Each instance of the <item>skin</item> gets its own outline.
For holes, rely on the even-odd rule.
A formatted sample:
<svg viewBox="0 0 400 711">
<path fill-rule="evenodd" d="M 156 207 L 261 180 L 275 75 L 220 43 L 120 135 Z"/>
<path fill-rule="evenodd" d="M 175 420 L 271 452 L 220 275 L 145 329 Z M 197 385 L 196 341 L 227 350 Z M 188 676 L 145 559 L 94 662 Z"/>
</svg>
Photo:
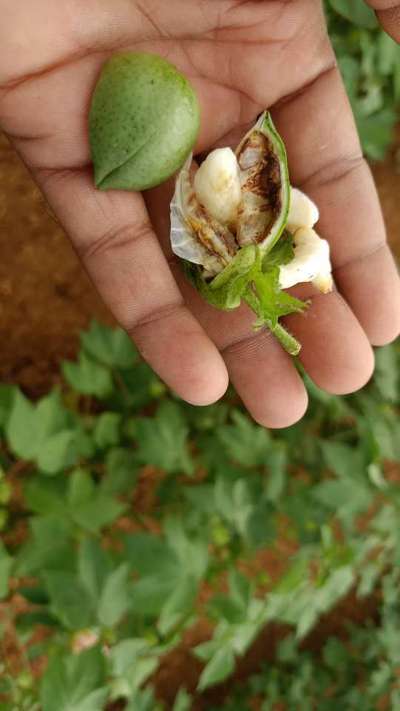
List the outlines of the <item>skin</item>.
<svg viewBox="0 0 400 711">
<path fill-rule="evenodd" d="M 87 119 L 91 95 L 104 60 L 118 50 L 142 50 L 164 55 L 189 77 L 198 93 L 202 111 L 202 127 L 196 151 L 203 152 L 220 145 L 236 145 L 261 110 L 268 106 L 287 145 L 292 183 L 310 195 L 322 211 L 318 231 L 331 243 L 337 291 L 326 296 L 311 292 L 312 305 L 307 315 L 287 318 L 287 325 L 303 344 L 301 360 L 316 384 L 332 393 L 347 393 L 362 387 L 373 371 L 372 345 L 382 345 L 394 339 L 400 331 L 400 285 L 394 262 L 386 245 L 383 221 L 371 174 L 362 156 L 353 119 L 327 36 L 319 0 L 145 0 L 36 0 L 27 4 L 0 0 L 0 122 L 50 203 L 103 298 L 153 368 L 182 397 L 195 404 L 209 404 L 223 395 L 230 377 L 254 419 L 269 427 L 286 427 L 302 417 L 308 396 L 291 360 L 266 331 L 256 334 L 251 330 L 253 315 L 244 307 L 228 315 L 210 308 L 185 282 L 168 248 L 168 207 L 172 187 L 170 183 L 143 195 L 113 191 L 104 193 L 94 190 L 88 142 Z M 400 5 L 394 8 L 395 0 L 370 0 L 384 27 L 395 39 L 400 39 Z M 300 296 L 311 294 L 309 285 L 295 289 Z"/>
</svg>

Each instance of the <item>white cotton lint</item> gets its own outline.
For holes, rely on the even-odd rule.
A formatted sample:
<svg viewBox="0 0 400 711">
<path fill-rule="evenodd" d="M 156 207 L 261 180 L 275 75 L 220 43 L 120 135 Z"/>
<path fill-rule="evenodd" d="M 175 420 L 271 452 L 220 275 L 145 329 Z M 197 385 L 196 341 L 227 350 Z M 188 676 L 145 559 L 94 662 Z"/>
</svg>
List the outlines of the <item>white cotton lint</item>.
<svg viewBox="0 0 400 711">
<path fill-rule="evenodd" d="M 194 179 L 194 189 L 199 202 L 204 206 L 211 216 L 223 224 L 234 225 L 237 219 L 237 213 L 241 198 L 240 172 L 236 156 L 230 148 L 220 148 L 211 152 L 199 168 Z"/>
<path fill-rule="evenodd" d="M 319 212 L 318 208 L 310 198 L 298 189 L 291 187 L 291 198 L 287 226 L 288 231 L 293 234 L 299 229 L 303 227 L 312 228 L 319 221 Z"/>
<path fill-rule="evenodd" d="M 281 288 L 289 288 L 299 283 L 311 282 L 321 291 L 326 293 L 332 290 L 333 284 L 331 273 L 330 251 L 328 242 L 320 238 L 313 229 L 303 227 L 296 231 L 293 238 L 295 255 L 292 261 L 287 264 L 280 267 L 280 274 L 279 281 Z"/>
</svg>

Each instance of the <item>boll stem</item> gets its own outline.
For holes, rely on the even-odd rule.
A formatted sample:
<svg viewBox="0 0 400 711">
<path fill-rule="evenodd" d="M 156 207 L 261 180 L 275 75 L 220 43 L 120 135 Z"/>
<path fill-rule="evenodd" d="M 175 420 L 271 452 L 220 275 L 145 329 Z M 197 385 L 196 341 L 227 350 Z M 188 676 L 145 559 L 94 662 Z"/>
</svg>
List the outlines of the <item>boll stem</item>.
<svg viewBox="0 0 400 711">
<path fill-rule="evenodd" d="M 278 322 L 273 328 L 272 326 L 271 331 L 273 334 L 283 347 L 287 353 L 293 356 L 297 356 L 300 352 L 301 348 L 301 345 L 297 339 L 293 336 Z"/>
<path fill-rule="evenodd" d="M 297 356 L 301 350 L 301 345 L 298 340 L 287 331 L 279 322 L 275 324 L 268 320 L 264 320 L 265 324 L 287 353 L 293 356 Z M 248 288 L 243 298 L 250 308 L 257 314 L 259 311 L 257 298 L 253 292 Z"/>
</svg>

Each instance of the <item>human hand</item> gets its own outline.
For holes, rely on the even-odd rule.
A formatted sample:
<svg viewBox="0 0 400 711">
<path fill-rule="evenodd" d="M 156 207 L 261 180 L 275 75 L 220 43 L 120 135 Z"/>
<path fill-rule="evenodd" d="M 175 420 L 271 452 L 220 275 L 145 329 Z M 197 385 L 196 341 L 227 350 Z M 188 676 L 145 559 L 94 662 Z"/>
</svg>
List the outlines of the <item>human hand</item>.
<svg viewBox="0 0 400 711">
<path fill-rule="evenodd" d="M 202 127 L 196 152 L 208 151 L 216 145 L 235 145 L 262 110 L 269 107 L 287 146 L 292 183 L 307 192 L 321 209 L 320 234 L 330 242 L 338 290 L 329 295 L 311 294 L 312 304 L 306 315 L 289 317 L 286 324 L 303 345 L 301 361 L 314 381 L 329 392 L 346 393 L 363 386 L 374 368 L 371 344 L 382 345 L 398 335 L 400 328 L 400 291 L 398 275 L 386 243 L 381 211 L 369 169 L 363 160 L 351 112 L 326 33 L 320 0 L 88 0 L 37 0 L 28 6 L 0 0 L 2 23 L 0 30 L 0 122 L 51 204 L 106 303 L 154 369 L 182 397 L 198 405 L 212 402 L 223 394 L 229 376 L 254 419 L 269 427 L 288 426 L 301 417 L 308 403 L 305 389 L 292 361 L 267 331 L 252 332 L 253 315 L 244 307 L 226 315 L 206 305 L 182 277 L 168 247 L 170 184 L 144 194 L 96 191 L 93 184 L 86 122 L 92 93 L 103 62 L 117 50 L 147 51 L 165 56 L 190 78 L 198 93 L 202 109 Z M 389 31 L 396 34 L 396 12 L 389 10 L 381 16 Z M 300 296 L 310 295 L 309 286 L 296 289 Z M 384 0 L 370 2 L 383 8 Z"/>
</svg>

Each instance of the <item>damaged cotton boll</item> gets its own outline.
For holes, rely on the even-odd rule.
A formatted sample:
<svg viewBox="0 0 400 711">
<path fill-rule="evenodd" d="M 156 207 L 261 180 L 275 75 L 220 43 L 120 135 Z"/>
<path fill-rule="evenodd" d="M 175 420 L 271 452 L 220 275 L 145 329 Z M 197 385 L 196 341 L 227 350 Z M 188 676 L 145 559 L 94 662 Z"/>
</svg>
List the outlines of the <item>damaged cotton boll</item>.
<svg viewBox="0 0 400 711">
<path fill-rule="evenodd" d="M 212 151 L 201 165 L 195 175 L 194 182 L 194 188 L 198 199 L 207 210 L 212 217 L 224 224 L 234 227 L 237 221 L 238 208 L 241 201 L 241 189 L 239 168 L 235 153 L 229 148 L 220 148 Z"/>
<path fill-rule="evenodd" d="M 216 220 L 198 199 L 194 189 L 191 167 L 192 155 L 188 159 L 180 173 L 170 208 L 171 222 L 171 244 L 173 252 L 181 258 L 191 263 L 199 265 L 204 269 L 204 273 L 208 278 L 216 275 L 228 264 L 237 250 L 234 237 L 227 226 Z"/>
<path fill-rule="evenodd" d="M 171 244 L 173 252 L 183 260 L 187 278 L 209 304 L 223 310 L 235 309 L 244 301 L 258 317 L 253 328 L 268 327 L 288 353 L 296 356 L 302 346 L 281 324 L 280 319 L 290 314 L 304 312 L 308 304 L 283 290 L 300 282 L 311 281 L 322 291 L 329 291 L 332 287 L 329 247 L 312 229 L 319 217 L 318 209 L 306 195 L 290 186 L 285 145 L 276 130 L 269 114 L 265 111 L 243 138 L 234 152 L 228 147 L 212 151 L 196 173 L 190 157 L 177 177 L 175 193 L 171 205 Z"/>
<path fill-rule="evenodd" d="M 293 237 L 295 254 L 294 259 L 287 264 L 280 267 L 279 283 L 282 289 L 287 289 L 299 283 L 312 282 L 318 289 L 324 293 L 330 292 L 333 287 L 333 281 L 331 273 L 330 250 L 328 242 L 320 238 L 312 228 L 306 227 L 302 227 L 296 231 Z"/>
<path fill-rule="evenodd" d="M 242 199 L 239 210 L 236 235 L 238 244 L 242 247 L 251 244 L 258 244 L 263 251 L 272 248 L 284 230 L 288 215 L 290 198 L 290 187 L 285 147 L 268 114 L 264 114 L 242 140 L 236 150 L 240 173 Z"/>
</svg>

